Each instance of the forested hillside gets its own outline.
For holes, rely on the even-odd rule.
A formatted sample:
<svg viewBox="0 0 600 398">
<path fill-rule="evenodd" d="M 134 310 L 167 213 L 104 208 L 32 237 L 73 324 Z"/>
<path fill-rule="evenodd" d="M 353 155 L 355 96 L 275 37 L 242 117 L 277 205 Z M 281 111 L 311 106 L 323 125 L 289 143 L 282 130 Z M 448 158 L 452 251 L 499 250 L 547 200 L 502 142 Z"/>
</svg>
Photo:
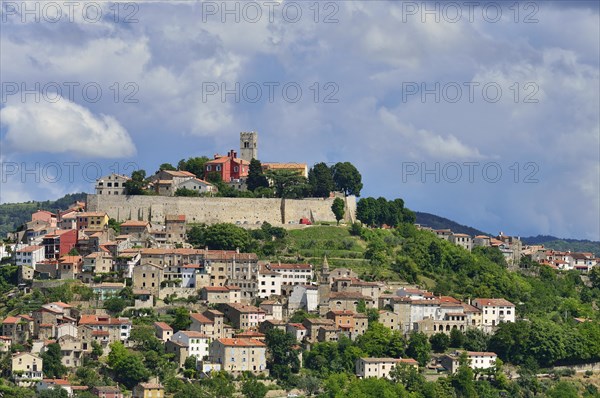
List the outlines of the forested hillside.
<svg viewBox="0 0 600 398">
<path fill-rule="evenodd" d="M 72 204 L 77 201 L 86 201 L 86 193 L 76 193 L 74 194 L 68 194 L 58 200 L 52 201 L 32 201 L 20 203 L 8 203 L 0 205 L 0 237 L 4 237 L 9 232 L 13 232 L 24 223 L 31 220 L 31 214 L 38 210 L 47 210 L 53 212 L 60 210 L 65 210 Z"/>
</svg>

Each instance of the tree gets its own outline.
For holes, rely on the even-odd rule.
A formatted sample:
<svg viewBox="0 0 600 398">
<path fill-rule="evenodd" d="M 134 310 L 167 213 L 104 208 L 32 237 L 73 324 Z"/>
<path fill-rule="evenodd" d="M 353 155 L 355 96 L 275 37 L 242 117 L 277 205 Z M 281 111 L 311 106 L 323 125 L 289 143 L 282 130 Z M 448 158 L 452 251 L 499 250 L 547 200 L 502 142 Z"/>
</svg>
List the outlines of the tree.
<svg viewBox="0 0 600 398">
<path fill-rule="evenodd" d="M 338 162 L 332 168 L 332 175 L 336 190 L 343 192 L 347 195 L 351 195 L 360 196 L 360 192 L 363 187 L 361 175 L 355 167 L 349 162 Z"/>
<path fill-rule="evenodd" d="M 208 246 L 210 249 L 219 250 L 237 250 L 235 249 L 245 250 L 250 245 L 251 239 L 249 232 L 245 229 L 229 223 L 217 223 L 219 224 L 214 224 L 207 227 L 204 233 L 204 244 Z"/>
<path fill-rule="evenodd" d="M 474 375 L 473 371 L 469 365 L 469 360 L 466 352 L 463 352 L 459 359 L 459 366 L 456 374 L 452 376 L 451 380 L 456 392 L 459 397 L 472 398 L 477 398 L 477 394 L 475 388 Z"/>
<path fill-rule="evenodd" d="M 464 337 L 465 339 L 464 333 L 457 329 L 452 329 L 450 335 L 450 347 L 457 348 L 462 348 L 464 344 Z"/>
<path fill-rule="evenodd" d="M 486 351 L 489 340 L 489 336 L 481 330 L 477 329 L 468 329 L 465 334 L 464 348 L 469 351 Z"/>
<path fill-rule="evenodd" d="M 274 188 L 276 196 L 282 198 L 292 198 L 303 197 L 307 186 L 307 179 L 298 172 L 298 171 L 282 169 L 283 170 L 270 170 L 264 175 L 271 181 Z"/>
<path fill-rule="evenodd" d="M 267 179 L 263 173 L 262 166 L 260 161 L 256 159 L 252 159 L 250 162 L 247 179 L 246 180 L 247 189 L 254 192 L 257 188 L 269 188 L 269 183 Z"/>
<path fill-rule="evenodd" d="M 309 170 L 308 177 L 308 182 L 310 186 L 313 196 L 326 198 L 330 196 L 330 193 L 334 190 L 335 186 L 333 179 L 332 171 L 325 163 L 321 162 L 316 164 Z"/>
<path fill-rule="evenodd" d="M 341 220 L 342 220 L 344 216 L 345 212 L 345 205 L 343 199 L 339 198 L 335 198 L 331 207 L 331 209 L 335 216 L 338 226 L 340 221 Z"/>
<path fill-rule="evenodd" d="M 105 300 L 104 299 L 104 303 L 103 307 L 108 311 L 114 314 L 117 314 L 123 311 L 123 310 L 127 305 L 128 304 L 126 300 L 122 299 L 121 297 L 115 296 L 116 297 L 111 297 Z"/>
<path fill-rule="evenodd" d="M 311 375 L 307 375 L 300 378 L 298 382 L 298 387 L 305 391 L 310 396 L 317 394 L 321 386 L 321 381 L 318 377 Z"/>
<path fill-rule="evenodd" d="M 376 223 L 379 212 L 379 205 L 377 201 L 371 197 L 360 199 L 357 203 L 356 216 L 363 224 L 371 226 L 375 225 Z"/>
<path fill-rule="evenodd" d="M 426 366 L 430 356 L 431 346 L 427 337 L 424 333 L 418 332 L 413 332 L 410 336 L 408 346 L 406 352 L 408 356 L 418 361 L 420 366 Z"/>
<path fill-rule="evenodd" d="M 120 229 L 121 223 L 116 221 L 114 218 L 110 218 L 108 222 L 108 227 L 111 228 L 118 234 L 120 233 Z"/>
<path fill-rule="evenodd" d="M 38 393 L 37 396 L 41 398 L 69 398 L 68 391 L 58 386 L 54 386 L 56 387 L 49 388 Z"/>
<path fill-rule="evenodd" d="M 191 321 L 189 313 L 189 310 L 183 307 L 177 307 L 172 312 L 174 316 L 174 320 L 172 321 L 170 325 L 174 330 L 174 332 L 181 330 L 185 330 L 191 325 Z"/>
<path fill-rule="evenodd" d="M 177 197 L 199 197 L 199 192 L 194 190 L 183 187 L 177 189 L 174 194 Z"/>
<path fill-rule="evenodd" d="M 92 358 L 97 359 L 103 355 L 103 349 L 99 342 L 94 341 L 93 340 L 91 344 L 92 348 L 92 353 L 91 351 Z"/>
<path fill-rule="evenodd" d="M 293 336 L 279 329 L 270 329 L 266 334 L 265 341 L 270 354 L 267 364 L 272 376 L 283 381 L 289 380 L 291 373 L 297 373 L 300 369 L 300 363 L 297 351 L 293 347 L 296 343 Z"/>
<path fill-rule="evenodd" d="M 63 375 L 67 373 L 67 368 L 62 364 L 61 359 L 62 358 L 60 345 L 57 343 L 50 343 L 47 347 L 45 352 L 41 356 L 43 360 L 43 371 L 46 377 L 51 378 L 62 378 Z"/>
<path fill-rule="evenodd" d="M 131 389 L 140 382 L 148 380 L 150 373 L 148 369 L 144 365 L 140 356 L 128 351 L 120 341 L 116 341 L 110 345 L 111 351 L 108 356 L 107 364 L 112 368 L 114 374 L 115 380 L 123 384 L 129 389 Z"/>
<path fill-rule="evenodd" d="M 593 267 L 589 274 L 589 278 L 591 283 L 594 288 L 599 289 L 600 289 L 600 266 L 595 266 L 597 267 Z"/>
<path fill-rule="evenodd" d="M 79 253 L 75 247 L 74 247 L 66 254 L 69 256 L 79 256 Z"/>
<path fill-rule="evenodd" d="M 170 171 L 175 171 L 176 169 L 172 164 L 168 163 L 164 163 L 160 165 L 159 168 L 158 172 L 165 170 Z"/>
<path fill-rule="evenodd" d="M 192 173 L 201 179 L 205 179 L 205 175 L 204 173 L 205 167 L 205 163 L 211 160 L 207 157 L 203 156 L 201 157 L 191 157 L 186 161 L 182 159 L 178 164 L 178 170 L 183 171 L 187 171 Z"/>
<path fill-rule="evenodd" d="M 243 384 L 241 390 L 245 397 L 250 398 L 264 398 L 269 390 L 267 386 L 263 383 L 255 379 L 247 379 Z"/>
<path fill-rule="evenodd" d="M 432 335 L 429 339 L 433 351 L 437 353 L 441 353 L 446 351 L 450 344 L 450 340 L 449 336 L 444 333 L 439 333 Z"/>
<path fill-rule="evenodd" d="M 137 170 L 132 172 L 131 179 L 124 183 L 125 190 L 127 195 L 144 195 L 145 193 L 144 189 L 147 183 L 146 178 L 146 174 L 145 170 L 141 169 L 142 170 Z"/>
<path fill-rule="evenodd" d="M 421 391 L 426 381 L 423 375 L 420 374 L 418 370 L 414 366 L 404 363 L 398 363 L 389 375 L 394 382 L 403 384 L 407 389 L 407 390 L 412 392 L 417 391 Z"/>
</svg>

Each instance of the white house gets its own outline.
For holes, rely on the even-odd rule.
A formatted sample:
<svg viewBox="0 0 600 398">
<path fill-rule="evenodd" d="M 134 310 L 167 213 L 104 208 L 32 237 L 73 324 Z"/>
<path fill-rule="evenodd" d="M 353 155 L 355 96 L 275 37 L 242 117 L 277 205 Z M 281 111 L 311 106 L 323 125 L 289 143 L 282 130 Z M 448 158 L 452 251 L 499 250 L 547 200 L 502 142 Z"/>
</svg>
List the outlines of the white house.
<svg viewBox="0 0 600 398">
<path fill-rule="evenodd" d="M 356 360 L 355 373 L 358 378 L 367 378 L 371 377 L 380 378 L 390 378 L 390 373 L 402 359 L 397 358 L 360 358 Z"/>
<path fill-rule="evenodd" d="M 188 355 L 198 357 L 196 358 L 200 360 L 209 355 L 209 346 L 212 339 L 207 335 L 199 332 L 193 331 L 179 331 L 171 337 L 171 341 L 179 343 L 184 345 L 188 347 Z"/>
<path fill-rule="evenodd" d="M 313 278 L 313 268 L 311 264 L 269 264 L 271 265 L 266 265 L 267 269 L 271 270 L 280 274 L 282 279 L 281 280 L 282 285 L 299 285 L 306 284 L 311 282 Z"/>
<path fill-rule="evenodd" d="M 474 306 L 482 311 L 482 326 L 485 332 L 489 332 L 500 323 L 505 322 L 515 322 L 515 305 L 512 303 L 504 299 L 478 298 L 473 301 Z"/>
<path fill-rule="evenodd" d="M 267 298 L 273 295 L 281 295 L 281 289 L 283 278 L 281 274 L 268 268 L 266 265 L 262 265 L 259 269 L 258 278 L 258 298 Z"/>
<path fill-rule="evenodd" d="M 211 193 L 216 191 L 216 187 L 210 183 L 206 181 L 196 178 L 192 178 L 181 182 L 175 186 L 175 190 L 174 192 L 178 189 L 184 188 L 198 193 L 199 194 Z"/>
<path fill-rule="evenodd" d="M 125 182 L 129 181 L 130 177 L 114 173 L 100 178 L 96 181 L 95 190 L 97 195 L 125 195 Z"/>
<path fill-rule="evenodd" d="M 27 246 L 16 251 L 16 265 L 21 266 L 25 265 L 35 269 L 36 264 L 45 260 L 45 246 L 34 246 Z"/>
<path fill-rule="evenodd" d="M 497 359 L 496 353 L 490 352 L 475 352 L 467 351 L 468 362 L 470 367 L 474 370 L 479 369 L 488 369 L 494 367 Z M 453 354 L 446 355 L 441 358 L 441 364 L 452 374 L 458 370 L 461 352 L 456 350 Z"/>
</svg>

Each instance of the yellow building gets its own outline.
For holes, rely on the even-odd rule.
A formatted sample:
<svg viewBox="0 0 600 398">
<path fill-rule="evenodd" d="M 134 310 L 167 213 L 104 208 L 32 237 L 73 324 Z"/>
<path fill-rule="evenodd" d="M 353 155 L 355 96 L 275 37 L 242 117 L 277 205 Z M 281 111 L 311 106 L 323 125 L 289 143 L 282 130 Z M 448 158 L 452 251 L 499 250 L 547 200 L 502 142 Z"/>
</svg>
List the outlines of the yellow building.
<svg viewBox="0 0 600 398">
<path fill-rule="evenodd" d="M 164 388 L 161 384 L 151 383 L 140 383 L 134 387 L 133 391 L 132 398 L 164 398 Z"/>
<path fill-rule="evenodd" d="M 107 213 L 103 212 L 83 212 L 81 213 L 76 213 L 77 227 L 78 230 L 102 230 L 107 227 L 109 219 Z"/>
</svg>

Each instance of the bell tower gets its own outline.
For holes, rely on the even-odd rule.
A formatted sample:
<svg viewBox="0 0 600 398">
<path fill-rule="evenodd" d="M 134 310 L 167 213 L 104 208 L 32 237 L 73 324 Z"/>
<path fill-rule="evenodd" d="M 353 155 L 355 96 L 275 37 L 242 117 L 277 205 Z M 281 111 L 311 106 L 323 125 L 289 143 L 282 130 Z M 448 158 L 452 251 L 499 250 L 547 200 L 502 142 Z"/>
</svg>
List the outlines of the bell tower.
<svg viewBox="0 0 600 398">
<path fill-rule="evenodd" d="M 249 162 L 254 158 L 258 160 L 258 133 L 254 131 L 249 132 L 240 132 L 240 158 Z"/>
</svg>

